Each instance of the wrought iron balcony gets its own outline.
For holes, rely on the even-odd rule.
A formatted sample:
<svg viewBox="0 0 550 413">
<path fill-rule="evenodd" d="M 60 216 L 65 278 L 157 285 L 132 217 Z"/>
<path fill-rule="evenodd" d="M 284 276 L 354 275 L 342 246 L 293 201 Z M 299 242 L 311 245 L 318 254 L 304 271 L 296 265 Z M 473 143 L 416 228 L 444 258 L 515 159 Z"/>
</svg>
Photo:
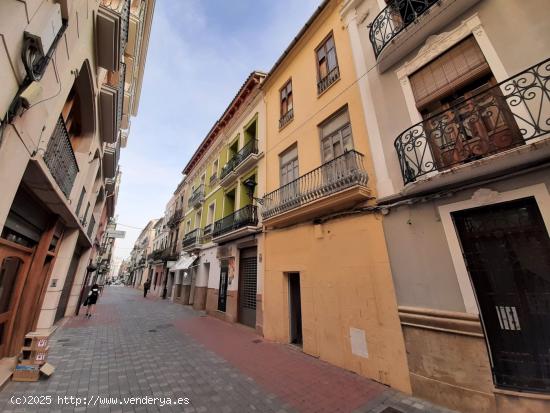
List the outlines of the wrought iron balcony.
<svg viewBox="0 0 550 413">
<path fill-rule="evenodd" d="M 306 174 L 270 193 L 264 196 L 262 217 L 267 220 L 285 212 L 295 209 L 353 187 L 366 187 L 368 176 L 362 162 L 363 155 L 355 151 L 351 150 Z M 364 198 L 362 194 L 357 198 Z"/>
<path fill-rule="evenodd" d="M 406 130 L 397 137 L 394 143 L 405 185 L 415 181 L 420 177 L 441 171 L 502 152 L 550 135 L 550 58 L 500 83 L 454 105 L 448 109 L 432 116 Z"/>
<path fill-rule="evenodd" d="M 186 234 L 182 242 L 182 249 L 185 250 L 190 250 L 198 247 L 200 243 L 201 235 L 202 232 L 200 228 L 197 228 L 193 230 Z"/>
<path fill-rule="evenodd" d="M 69 198 L 77 174 L 79 170 L 65 123 L 62 117 L 60 116 L 55 127 L 44 154 L 44 160 L 57 184 L 66 197 Z"/>
<path fill-rule="evenodd" d="M 205 226 L 202 232 L 201 243 L 205 243 L 209 242 L 212 238 L 212 233 L 214 225 L 213 224 L 209 224 Z"/>
<path fill-rule="evenodd" d="M 204 202 L 205 192 L 205 188 L 204 184 L 201 184 L 195 189 L 189 199 L 188 204 L 191 208 L 199 206 Z"/>
<path fill-rule="evenodd" d="M 125 83 L 126 69 L 126 64 L 121 62 L 119 70 L 119 82 L 117 86 L 117 116 L 116 120 L 117 124 L 117 129 L 120 129 L 122 120 L 123 109 L 124 95 Z"/>
<path fill-rule="evenodd" d="M 178 208 L 174 210 L 174 211 L 170 216 L 167 222 L 167 226 L 169 227 L 173 227 L 177 225 L 181 220 L 183 216 L 183 210 L 182 208 Z"/>
<path fill-rule="evenodd" d="M 327 75 L 318 82 L 317 87 L 318 94 L 322 93 L 327 89 L 336 81 L 340 78 L 339 68 L 337 65 L 335 68 L 330 71 Z"/>
<path fill-rule="evenodd" d="M 252 139 L 244 145 L 224 166 L 221 171 L 220 180 L 223 181 L 229 174 L 235 170 L 239 169 L 240 165 L 241 165 L 248 159 L 250 155 L 258 154 L 258 139 Z"/>
<path fill-rule="evenodd" d="M 378 57 L 383 48 L 390 42 L 404 29 L 412 23 L 421 15 L 426 12 L 429 8 L 440 0 L 390 0 L 388 4 L 376 17 L 371 25 L 369 33 L 369 38 L 373 48 L 376 57 Z"/>
<path fill-rule="evenodd" d="M 279 120 L 279 129 L 283 128 L 287 124 L 294 118 L 293 109 L 288 110 L 284 115 L 283 114 Z"/>
<path fill-rule="evenodd" d="M 213 238 L 215 239 L 219 237 L 242 228 L 251 226 L 256 227 L 258 224 L 257 206 L 252 205 L 248 205 L 215 222 L 214 225 Z"/>
</svg>

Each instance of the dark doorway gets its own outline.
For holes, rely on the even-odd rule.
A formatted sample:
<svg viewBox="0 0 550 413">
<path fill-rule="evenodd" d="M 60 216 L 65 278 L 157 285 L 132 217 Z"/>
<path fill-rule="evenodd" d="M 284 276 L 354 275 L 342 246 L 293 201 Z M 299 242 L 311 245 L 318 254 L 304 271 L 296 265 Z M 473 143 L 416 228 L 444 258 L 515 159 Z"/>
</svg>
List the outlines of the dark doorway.
<svg viewBox="0 0 550 413">
<path fill-rule="evenodd" d="M 256 324 L 257 272 L 257 247 L 244 249 L 240 250 L 239 275 L 239 285 L 238 298 L 239 296 L 238 318 L 239 322 L 249 326 L 255 328 Z"/>
<path fill-rule="evenodd" d="M 228 264 L 227 260 L 221 261 L 220 281 L 219 285 L 218 306 L 218 310 L 225 312 L 226 310 L 227 286 L 228 288 Z"/>
<path fill-rule="evenodd" d="M 550 238 L 535 199 L 531 197 L 519 200 L 452 213 L 460 239 L 465 259 L 476 295 L 489 346 L 495 384 L 500 387 L 523 390 L 546 391 L 550 390 L 550 287 Z"/>
<path fill-rule="evenodd" d="M 61 294 L 54 321 L 55 322 L 59 321 L 60 319 L 64 317 L 70 294 L 76 274 L 77 269 L 81 254 L 77 246 L 77 248 L 73 255 L 63 287 Z"/>
<path fill-rule="evenodd" d="M 302 346 L 302 327 L 301 304 L 300 281 L 299 273 L 288 273 L 289 291 L 289 305 L 290 327 L 290 343 Z"/>
</svg>

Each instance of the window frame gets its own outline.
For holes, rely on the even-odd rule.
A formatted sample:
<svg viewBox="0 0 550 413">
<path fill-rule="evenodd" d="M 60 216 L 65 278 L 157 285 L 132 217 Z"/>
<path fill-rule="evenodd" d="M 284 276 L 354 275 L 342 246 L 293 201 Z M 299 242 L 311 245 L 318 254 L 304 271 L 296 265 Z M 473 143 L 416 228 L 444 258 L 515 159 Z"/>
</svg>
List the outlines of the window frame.
<svg viewBox="0 0 550 413">
<path fill-rule="evenodd" d="M 351 150 L 355 150 L 355 143 L 353 138 L 353 134 L 352 123 L 349 108 L 347 104 L 340 108 L 330 115 L 317 125 L 319 136 L 319 144 L 321 159 L 321 163 L 323 164 L 330 161 L 325 159 L 324 151 L 323 142 L 330 137 L 334 136 L 335 132 L 341 132 L 342 129 L 349 125 L 350 130 L 350 134 Z M 328 136 L 323 137 L 323 127 L 330 123 L 333 120 L 347 111 L 348 118 L 348 122 Z M 344 148 L 343 140 L 342 142 L 343 154 L 347 152 Z M 333 156 L 333 160 L 338 156 Z M 340 139 L 342 139 L 341 133 L 340 134 Z"/>
<path fill-rule="evenodd" d="M 333 69 L 339 68 L 337 53 L 336 44 L 333 31 L 331 30 L 323 39 L 315 49 L 314 54 L 315 52 L 315 57 L 317 73 L 317 82 L 319 83 L 328 76 L 331 71 L 329 68 L 328 59 L 328 55 L 327 51 L 325 47 L 329 39 L 332 38 L 335 60 L 335 66 Z M 324 53 L 325 59 L 327 66 L 327 72 L 325 76 L 321 77 L 320 67 L 318 55 L 318 51 L 324 48 Z"/>
<path fill-rule="evenodd" d="M 279 90 L 280 112 L 280 119 L 281 119 L 291 111 L 294 107 L 293 102 L 294 104 L 293 94 L 292 77 L 290 77 L 283 85 Z M 290 93 L 292 97 L 292 106 L 290 110 L 288 107 L 288 93 L 287 89 L 290 84 Z M 283 96 L 282 94 L 284 90 L 286 94 L 284 100 L 285 98 L 286 104 L 286 110 L 283 114 Z"/>
</svg>

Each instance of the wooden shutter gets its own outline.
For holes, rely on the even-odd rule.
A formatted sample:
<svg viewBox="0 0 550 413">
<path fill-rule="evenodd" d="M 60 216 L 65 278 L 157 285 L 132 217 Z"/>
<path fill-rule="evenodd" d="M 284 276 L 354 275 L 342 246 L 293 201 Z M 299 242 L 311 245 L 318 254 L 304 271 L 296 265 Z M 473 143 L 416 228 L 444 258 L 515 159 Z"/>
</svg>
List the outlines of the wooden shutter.
<svg viewBox="0 0 550 413">
<path fill-rule="evenodd" d="M 473 36 L 470 36 L 463 41 L 410 76 L 410 80 L 417 107 L 419 110 L 434 100 L 440 99 L 479 77 L 490 72 L 490 68 L 486 61 L 482 52 Z"/>
</svg>

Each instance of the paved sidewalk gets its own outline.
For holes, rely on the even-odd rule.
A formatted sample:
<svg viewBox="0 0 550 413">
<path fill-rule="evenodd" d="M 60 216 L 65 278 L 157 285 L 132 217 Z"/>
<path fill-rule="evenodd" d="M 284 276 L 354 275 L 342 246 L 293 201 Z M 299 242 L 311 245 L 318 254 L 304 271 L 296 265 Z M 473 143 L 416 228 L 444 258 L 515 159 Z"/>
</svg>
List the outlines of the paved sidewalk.
<svg viewBox="0 0 550 413">
<path fill-rule="evenodd" d="M 445 413 L 450 411 L 402 394 L 377 383 L 304 354 L 289 346 L 268 342 L 249 329 L 215 320 L 189 308 L 158 299 L 142 298 L 141 292 L 124 287 L 107 287 L 97 306 L 97 314 L 90 320 L 79 317 L 72 318 L 56 331 L 51 341 L 48 361 L 56 367 L 54 376 L 35 383 L 9 382 L 0 393 L 0 412 L 71 412 L 75 411 L 106 412 L 158 411 L 167 412 L 271 412 L 275 413 L 296 412 Z M 160 406 L 169 396 L 173 404 L 180 398 L 180 405 Z M 79 397 L 80 407 L 70 403 L 69 396 Z M 158 399 L 125 400 L 125 398 L 145 396 Z M 27 396 L 27 405 L 12 403 L 23 400 Z"/>
</svg>

